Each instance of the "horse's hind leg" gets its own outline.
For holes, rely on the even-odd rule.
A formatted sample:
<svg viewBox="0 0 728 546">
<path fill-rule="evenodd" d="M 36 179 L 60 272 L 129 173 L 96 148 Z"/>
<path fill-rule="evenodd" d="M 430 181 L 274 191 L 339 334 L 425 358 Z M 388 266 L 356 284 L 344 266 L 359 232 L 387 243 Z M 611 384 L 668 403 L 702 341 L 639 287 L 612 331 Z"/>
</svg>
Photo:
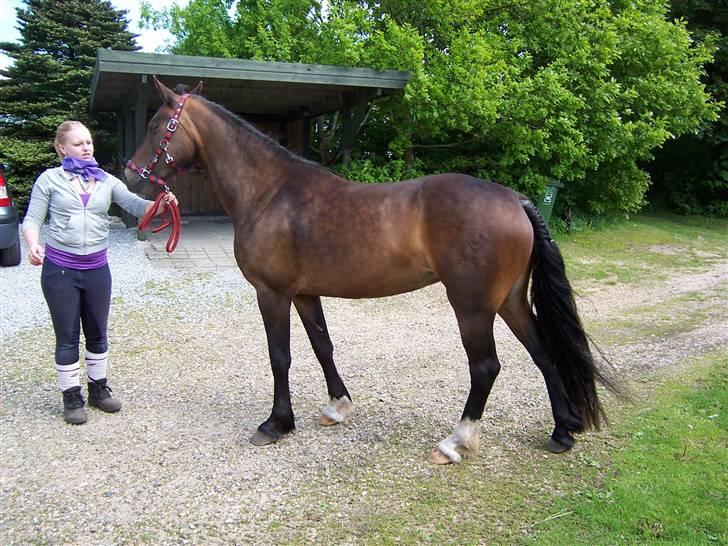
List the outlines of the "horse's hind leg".
<svg viewBox="0 0 728 546">
<path fill-rule="evenodd" d="M 325 406 L 319 419 L 319 424 L 327 426 L 342 422 L 350 414 L 352 407 L 351 398 L 336 368 L 333 358 L 333 346 L 328 332 L 322 307 L 320 297 L 299 295 L 294 298 L 293 302 L 306 330 L 314 352 L 322 368 L 326 381 L 329 398 L 329 404 Z"/>
<path fill-rule="evenodd" d="M 527 279 L 521 279 L 514 287 L 499 312 L 501 316 L 514 334 L 527 350 L 535 363 L 543 374 L 551 405 L 555 426 L 547 446 L 548 450 L 555 453 L 566 451 L 573 447 L 574 441 L 572 433 L 583 430 L 583 424 L 581 419 L 571 406 L 563 381 L 558 371 L 548 354 L 537 328 L 536 319 L 531 311 L 526 295 Z"/>
<path fill-rule="evenodd" d="M 468 359 L 471 382 L 471 387 L 461 419 L 451 436 L 439 443 L 427 459 L 434 464 L 459 463 L 463 457 L 476 456 L 479 448 L 479 422 L 482 416 L 487 399 L 500 369 L 493 333 L 494 312 L 488 311 L 471 302 L 459 302 L 448 293 L 456 315 L 463 343 Z"/>
</svg>

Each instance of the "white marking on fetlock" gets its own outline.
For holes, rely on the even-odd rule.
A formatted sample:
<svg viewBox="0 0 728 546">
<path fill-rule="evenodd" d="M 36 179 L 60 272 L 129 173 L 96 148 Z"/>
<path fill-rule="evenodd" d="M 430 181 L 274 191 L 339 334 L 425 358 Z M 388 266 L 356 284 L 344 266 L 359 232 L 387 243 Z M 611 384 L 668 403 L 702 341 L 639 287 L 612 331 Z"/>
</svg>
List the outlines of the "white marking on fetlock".
<svg viewBox="0 0 728 546">
<path fill-rule="evenodd" d="M 329 418 L 337 423 L 341 423 L 351 412 L 353 408 L 351 400 L 345 396 L 341 398 L 331 398 L 329 404 L 323 408 L 322 412 L 324 416 Z"/>
<path fill-rule="evenodd" d="M 455 427 L 452 435 L 438 444 L 437 449 L 453 463 L 460 463 L 463 457 L 468 458 L 475 457 L 479 450 L 479 422 L 467 418 L 460 421 Z"/>
</svg>

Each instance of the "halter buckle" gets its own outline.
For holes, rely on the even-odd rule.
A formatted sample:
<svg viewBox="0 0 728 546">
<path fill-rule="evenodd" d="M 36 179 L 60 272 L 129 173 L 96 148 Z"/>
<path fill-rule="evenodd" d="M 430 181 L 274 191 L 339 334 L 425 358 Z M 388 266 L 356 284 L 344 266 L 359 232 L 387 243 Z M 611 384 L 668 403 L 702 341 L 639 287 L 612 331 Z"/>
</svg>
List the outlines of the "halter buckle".
<svg viewBox="0 0 728 546">
<path fill-rule="evenodd" d="M 144 167 L 138 171 L 139 176 L 140 176 L 144 179 L 148 179 L 149 175 L 151 174 L 151 170 L 146 167 Z"/>
<path fill-rule="evenodd" d="M 167 152 L 165 160 L 166 164 L 170 165 L 170 164 L 174 163 L 174 160 L 172 156 L 168 153 Z"/>
<path fill-rule="evenodd" d="M 172 118 L 168 121 L 166 129 L 170 132 L 175 132 L 179 124 L 179 122 L 176 118 Z"/>
</svg>

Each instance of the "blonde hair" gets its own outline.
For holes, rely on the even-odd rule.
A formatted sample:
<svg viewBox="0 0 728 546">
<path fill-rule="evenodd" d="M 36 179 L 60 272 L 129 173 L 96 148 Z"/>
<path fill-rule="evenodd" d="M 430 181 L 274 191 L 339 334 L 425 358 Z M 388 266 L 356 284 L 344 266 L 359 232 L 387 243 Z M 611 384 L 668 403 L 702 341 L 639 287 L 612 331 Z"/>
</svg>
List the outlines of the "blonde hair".
<svg viewBox="0 0 728 546">
<path fill-rule="evenodd" d="M 59 148 L 60 143 L 65 140 L 67 134 L 73 130 L 79 128 L 83 128 L 88 130 L 86 126 L 79 121 L 69 120 L 62 123 L 57 127 L 54 142 L 54 147 L 59 157 L 62 161 L 64 157 Z"/>
</svg>

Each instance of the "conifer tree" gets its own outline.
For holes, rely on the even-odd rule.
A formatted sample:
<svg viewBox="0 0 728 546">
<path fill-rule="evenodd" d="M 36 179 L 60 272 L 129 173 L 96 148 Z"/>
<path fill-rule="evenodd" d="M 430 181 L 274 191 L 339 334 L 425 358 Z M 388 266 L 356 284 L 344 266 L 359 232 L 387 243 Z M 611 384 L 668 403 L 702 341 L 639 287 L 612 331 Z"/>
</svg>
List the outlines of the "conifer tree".
<svg viewBox="0 0 728 546">
<path fill-rule="evenodd" d="M 125 11 L 116 10 L 108 0 L 26 0 L 24 6 L 17 9 L 17 22 L 21 37 L 19 43 L 0 42 L 0 50 L 13 59 L 13 63 L 0 73 L 5 78 L 0 80 L 0 160 L 11 166 L 10 177 L 16 199 L 22 211 L 25 207 L 33 181 L 39 172 L 57 162 L 52 142 L 56 127 L 64 120 L 76 119 L 89 125 L 94 135 L 99 163 L 111 160 L 110 151 L 114 149 L 113 138 L 114 128 L 110 117 L 102 115 L 90 120 L 89 107 L 89 95 L 97 49 L 136 50 L 135 35 L 127 30 L 128 22 Z"/>
</svg>

